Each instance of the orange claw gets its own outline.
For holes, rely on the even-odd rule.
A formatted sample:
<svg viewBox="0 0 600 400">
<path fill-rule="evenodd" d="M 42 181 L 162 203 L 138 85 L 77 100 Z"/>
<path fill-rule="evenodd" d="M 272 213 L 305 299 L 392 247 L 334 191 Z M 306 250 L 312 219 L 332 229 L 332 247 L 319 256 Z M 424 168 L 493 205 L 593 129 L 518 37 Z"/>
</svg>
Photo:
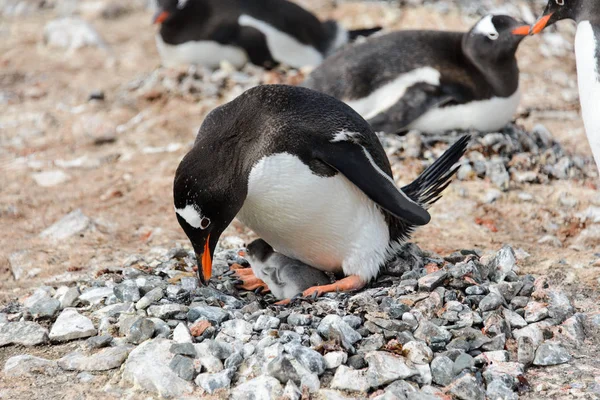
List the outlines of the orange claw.
<svg viewBox="0 0 600 400">
<path fill-rule="evenodd" d="M 307 289 L 303 292 L 303 297 L 309 297 L 315 293 L 319 296 L 324 293 L 342 291 L 357 290 L 362 288 L 367 284 L 359 276 L 355 275 L 350 275 L 331 284 L 319 286 L 315 286 Z"/>
<path fill-rule="evenodd" d="M 251 268 L 245 268 L 241 269 L 236 269 L 235 276 L 244 283 L 236 287 L 246 290 L 254 290 L 261 287 L 263 292 L 269 291 L 268 285 L 263 281 L 255 276 Z"/>
</svg>

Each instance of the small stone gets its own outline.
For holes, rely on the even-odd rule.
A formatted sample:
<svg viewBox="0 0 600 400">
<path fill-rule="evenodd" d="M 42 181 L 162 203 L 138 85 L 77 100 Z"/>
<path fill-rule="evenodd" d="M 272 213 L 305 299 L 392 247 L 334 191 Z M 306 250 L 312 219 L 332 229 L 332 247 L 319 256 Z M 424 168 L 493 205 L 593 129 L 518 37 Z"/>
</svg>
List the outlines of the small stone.
<svg viewBox="0 0 600 400">
<path fill-rule="evenodd" d="M 521 296 L 517 296 L 512 299 L 510 304 L 514 307 L 514 309 L 524 308 L 528 303 L 530 299 L 528 298 L 530 297 Z"/>
<path fill-rule="evenodd" d="M 224 363 L 224 368 L 227 369 L 231 369 L 236 370 L 243 362 L 244 358 L 242 354 L 238 351 L 236 351 L 227 358 Z"/>
<path fill-rule="evenodd" d="M 103 349 L 96 353 L 91 355 L 87 355 L 79 350 L 68 354 L 58 360 L 58 365 L 63 369 L 68 371 L 72 370 L 81 371 L 104 371 L 120 367 L 127 358 L 131 349 L 129 346 L 120 346 L 116 347 L 111 347 Z"/>
<path fill-rule="evenodd" d="M 383 335 L 377 333 L 367 337 L 360 342 L 360 346 L 358 350 L 359 352 L 364 353 L 372 351 L 380 350 L 385 344 Z"/>
<path fill-rule="evenodd" d="M 527 337 L 531 339 L 535 348 L 540 345 L 544 339 L 543 330 L 536 324 L 530 324 L 524 328 L 513 330 L 512 335 L 517 340 L 522 337 Z"/>
<path fill-rule="evenodd" d="M 360 328 L 362 325 L 363 321 L 359 316 L 353 315 L 347 315 L 343 317 L 342 316 L 343 321 L 347 323 L 351 328 L 356 329 Z"/>
<path fill-rule="evenodd" d="M 484 295 L 488 292 L 487 291 L 484 287 L 480 286 L 470 286 L 465 289 L 465 293 L 468 295 Z"/>
<path fill-rule="evenodd" d="M 224 368 L 223 364 L 220 359 L 212 355 L 208 354 L 202 354 L 197 352 L 197 358 L 200 364 L 206 372 L 213 373 L 221 372 Z"/>
<path fill-rule="evenodd" d="M 527 326 L 527 322 L 520 315 L 515 312 L 505 308 L 502 311 L 505 319 L 512 329 L 516 329 L 523 328 Z"/>
<path fill-rule="evenodd" d="M 549 311 L 545 304 L 533 301 L 530 301 L 525 308 L 525 318 L 526 322 L 531 323 L 541 321 L 549 316 Z"/>
<path fill-rule="evenodd" d="M 122 302 L 136 302 L 140 300 L 140 293 L 139 289 L 134 281 L 129 280 L 117 285 L 112 289 L 116 297 Z"/>
<path fill-rule="evenodd" d="M 563 346 L 558 343 L 554 342 L 546 342 L 541 344 L 536 351 L 534 360 L 533 364 L 537 366 L 545 366 L 556 365 L 566 363 L 571 360 L 571 356 L 567 350 Z"/>
<path fill-rule="evenodd" d="M 466 353 L 463 353 L 458 356 L 454 362 L 453 368 L 453 372 L 454 376 L 458 375 L 460 373 L 464 370 L 473 368 L 475 364 L 475 362 L 472 356 Z"/>
<path fill-rule="evenodd" d="M 481 385 L 479 384 L 474 376 L 470 374 L 463 374 L 454 380 L 448 387 L 449 392 L 457 398 L 461 400 L 485 400 L 485 394 Z"/>
<path fill-rule="evenodd" d="M 424 342 L 420 341 L 411 341 L 403 345 L 402 354 L 410 361 L 415 364 L 429 364 L 433 358 L 433 352 Z"/>
<path fill-rule="evenodd" d="M 524 369 L 522 364 L 514 362 L 497 362 L 491 364 L 486 367 L 483 373 L 483 377 L 487 384 L 489 384 L 494 381 L 502 381 L 506 385 L 510 387 L 514 387 L 518 381 L 518 378 L 524 374 Z"/>
<path fill-rule="evenodd" d="M 500 295 L 494 293 L 490 293 L 481 300 L 479 304 L 479 308 L 481 312 L 491 311 L 496 309 L 503 304 L 504 300 Z"/>
<path fill-rule="evenodd" d="M 163 289 L 159 287 L 156 287 L 145 294 L 136 304 L 136 309 L 140 310 L 144 310 L 153 304 L 157 302 L 163 298 Z"/>
<path fill-rule="evenodd" d="M 212 355 L 220 360 L 224 360 L 233 354 L 234 350 L 232 345 L 226 342 L 221 341 L 217 340 L 210 340 L 205 339 L 201 344 L 195 344 L 197 354 L 202 355 Z"/>
<path fill-rule="evenodd" d="M 423 341 L 430 345 L 432 343 L 447 342 L 451 340 L 452 334 L 446 329 L 442 327 L 438 326 L 434 324 L 429 321 L 423 320 L 419 323 L 419 327 L 414 331 L 414 337 Z"/>
<path fill-rule="evenodd" d="M 134 344 L 139 344 L 149 339 L 153 336 L 155 329 L 154 322 L 147 318 L 139 318 L 132 324 L 128 331 L 126 338 L 127 341 Z"/>
<path fill-rule="evenodd" d="M 131 352 L 125 363 L 122 376 L 125 383 L 130 383 L 142 389 L 166 398 L 181 397 L 185 394 L 190 394 L 194 387 L 188 382 L 182 379 L 168 367 L 174 355 L 169 351 L 172 341 L 160 338 L 145 341 Z"/>
<path fill-rule="evenodd" d="M 79 289 L 76 287 L 70 287 L 59 296 L 57 298 L 60 303 L 60 308 L 63 309 L 76 306 L 80 295 Z"/>
<path fill-rule="evenodd" d="M 79 300 L 86 304 L 97 304 L 101 302 L 107 297 L 113 294 L 113 289 L 106 287 L 100 287 L 96 288 L 92 288 L 85 291 L 79 296 Z"/>
<path fill-rule="evenodd" d="M 41 232 L 40 237 L 56 241 L 64 240 L 72 236 L 80 234 L 91 228 L 93 224 L 90 218 L 84 215 L 80 209 L 78 209 L 70 213 L 42 232 Z"/>
<path fill-rule="evenodd" d="M 302 396 L 302 392 L 301 391 L 293 381 L 288 381 L 284 389 L 283 396 L 284 399 L 289 400 L 300 400 Z"/>
<path fill-rule="evenodd" d="M 547 245 L 552 247 L 559 248 L 563 246 L 563 244 L 558 237 L 557 237 L 553 235 L 545 235 L 538 240 L 538 244 Z"/>
<path fill-rule="evenodd" d="M 253 330 L 253 326 L 249 322 L 239 319 L 234 320 L 226 321 L 222 323 L 221 328 L 219 335 L 220 337 L 225 336 L 230 340 L 240 340 L 243 342 L 247 342 L 250 340 Z"/>
<path fill-rule="evenodd" d="M 498 351 L 493 351 L 485 352 L 475 357 L 475 364 L 479 365 L 484 364 L 494 363 L 509 362 L 509 355 L 507 351 L 503 350 Z"/>
<path fill-rule="evenodd" d="M 155 325 L 154 337 L 161 338 L 167 338 L 169 337 L 171 333 L 171 329 L 167 323 L 162 320 L 158 318 L 149 318 Z"/>
<path fill-rule="evenodd" d="M 508 273 L 514 270 L 516 266 L 516 258 L 515 254 L 513 250 L 509 245 L 505 245 L 496 255 L 490 264 L 491 274 L 491 278 L 496 282 L 500 282 L 504 280 Z"/>
<path fill-rule="evenodd" d="M 569 298 L 564 291 L 557 290 L 548 290 L 547 295 L 549 299 L 549 304 L 547 305 L 548 311 L 548 315 L 555 320 L 560 323 L 564 321 L 568 318 L 572 316 L 574 312 L 574 308 Z"/>
<path fill-rule="evenodd" d="M 199 287 L 198 284 L 198 279 L 195 277 L 182 277 L 180 281 L 181 285 L 183 289 L 189 292 L 193 292 Z"/>
<path fill-rule="evenodd" d="M 420 385 L 430 385 L 432 382 L 432 375 L 431 370 L 429 364 L 415 364 L 414 367 L 418 372 L 418 374 L 410 378 L 412 380 L 416 382 Z"/>
<path fill-rule="evenodd" d="M 91 350 L 98 349 L 110 346 L 113 340 L 113 337 L 109 335 L 104 335 L 100 336 L 97 336 L 88 338 L 84 343 L 84 347 L 87 349 Z"/>
<path fill-rule="evenodd" d="M 453 369 L 454 363 L 451 359 L 445 356 L 439 356 L 434 358 L 431 364 L 431 368 L 432 378 L 433 382 L 441 386 L 445 386 L 449 385 L 452 381 L 454 377 Z"/>
<path fill-rule="evenodd" d="M 227 369 L 217 373 L 203 373 L 198 375 L 195 380 L 196 385 L 202 388 L 206 393 L 212 394 L 216 391 L 220 389 L 229 389 L 234 372 L 235 371 Z"/>
<path fill-rule="evenodd" d="M 349 357 L 347 363 L 350 367 L 356 370 L 365 368 L 367 365 L 366 361 L 363 355 L 362 354 L 358 354 Z"/>
<path fill-rule="evenodd" d="M 241 384 L 232 390 L 231 395 L 231 399 L 242 400 L 253 400 L 257 399 L 266 400 L 276 400 L 282 395 L 283 389 L 279 381 L 275 378 L 263 375 Z"/>
<path fill-rule="evenodd" d="M 147 309 L 148 315 L 162 319 L 170 319 L 182 315 L 187 314 L 189 307 L 178 304 L 166 304 L 164 305 L 157 305 L 151 306 Z"/>
<path fill-rule="evenodd" d="M 363 370 L 358 371 L 342 365 L 337 370 L 331 382 L 330 387 L 333 389 L 361 392 L 367 392 L 371 386 L 366 376 L 366 372 Z"/>
<path fill-rule="evenodd" d="M 290 325 L 295 326 L 307 326 L 311 324 L 313 319 L 312 320 L 312 315 L 308 314 L 301 314 L 292 312 L 288 317 L 286 322 Z"/>
<path fill-rule="evenodd" d="M 197 355 L 196 349 L 192 343 L 173 343 L 170 348 L 170 352 L 174 354 L 178 354 L 195 358 Z"/>
<path fill-rule="evenodd" d="M 280 355 L 271 360 L 267 365 L 267 374 L 276 378 L 283 384 L 285 384 L 289 381 L 293 381 L 299 384 L 301 379 L 298 373 L 292 364 L 289 359 L 282 355 Z"/>
<path fill-rule="evenodd" d="M 38 301 L 29 308 L 29 312 L 31 313 L 34 318 L 39 319 L 51 318 L 57 313 L 60 308 L 60 301 L 56 299 L 50 298 L 45 298 Z"/>
<path fill-rule="evenodd" d="M 180 322 L 173 331 L 173 340 L 177 343 L 192 343 L 193 339 L 191 334 L 185 323 L 181 322 Z"/>
<path fill-rule="evenodd" d="M 5 363 L 3 371 L 5 376 L 16 377 L 35 375 L 57 376 L 60 372 L 56 361 L 49 360 L 29 355 L 18 355 L 9 358 Z"/>
<path fill-rule="evenodd" d="M 436 288 L 441 285 L 448 275 L 447 271 L 443 269 L 439 270 L 424 276 L 418 280 L 419 290 L 424 291 L 431 292 Z"/>
<path fill-rule="evenodd" d="M 209 321 L 205 320 L 197 320 L 190 328 L 190 332 L 193 337 L 197 337 L 202 336 L 202 335 L 208 328 L 212 327 L 211 323 Z"/>
<path fill-rule="evenodd" d="M 42 187 L 51 187 L 59 185 L 68 181 L 72 178 L 67 174 L 61 170 L 55 169 L 53 170 L 44 171 L 37 173 L 33 173 L 32 177 L 37 184 Z"/>
<path fill-rule="evenodd" d="M 576 344 L 577 346 L 582 345 L 585 339 L 585 332 L 583 324 L 585 317 L 581 314 L 575 314 L 575 315 L 566 320 L 562 325 L 562 334 L 567 338 Z"/>
<path fill-rule="evenodd" d="M 43 39 L 45 45 L 51 47 L 55 47 L 64 48 L 73 51 L 86 46 L 99 47 L 104 48 L 106 45 L 96 30 L 88 23 L 80 18 L 69 17 L 56 19 L 49 22 L 44 26 Z"/>
<path fill-rule="evenodd" d="M 362 339 L 362 336 L 351 327 L 340 317 L 334 314 L 330 314 L 321 320 L 317 330 L 324 338 L 330 339 L 339 339 L 344 348 L 349 349 L 353 344 Z"/>
<path fill-rule="evenodd" d="M 320 376 L 324 373 L 325 369 L 325 361 L 322 355 L 316 351 L 310 348 L 292 342 L 285 345 L 284 347 L 285 351 L 297 360 L 303 367 L 307 369 L 311 372 L 316 374 Z"/>
<path fill-rule="evenodd" d="M 26 276 L 28 271 L 31 271 L 35 266 L 35 261 L 30 251 L 25 250 L 21 250 L 13 253 L 9 256 L 8 260 L 11 267 L 11 271 L 14 277 L 17 281 Z"/>
<path fill-rule="evenodd" d="M 280 321 L 278 318 L 265 315 L 260 315 L 254 324 L 253 329 L 256 331 L 262 331 L 270 329 L 276 329 L 279 327 Z"/>
<path fill-rule="evenodd" d="M 225 310 L 219 307 L 209 306 L 197 306 L 189 309 L 187 317 L 189 322 L 194 322 L 198 320 L 198 319 L 203 318 L 215 324 L 220 324 L 228 319 L 229 319 L 229 313 Z"/>
<path fill-rule="evenodd" d="M 504 382 L 500 380 L 495 380 L 487 385 L 486 395 L 488 400 L 518 400 L 519 396 L 510 388 L 506 386 Z"/>
<path fill-rule="evenodd" d="M 76 339 L 85 338 L 96 335 L 97 331 L 89 318 L 81 315 L 75 310 L 70 308 L 62 311 L 53 325 L 50 332 L 49 337 L 51 341 L 62 342 Z"/>
<path fill-rule="evenodd" d="M 325 354 L 324 358 L 325 362 L 326 369 L 334 369 L 347 362 L 348 356 L 346 352 L 340 351 L 329 352 L 329 353 Z"/>
<path fill-rule="evenodd" d="M 415 369 L 409 367 L 406 363 L 404 357 L 398 356 L 387 352 L 375 351 L 366 354 L 365 358 L 369 366 L 367 372 L 366 377 L 371 387 L 378 387 L 392 382 L 398 379 L 405 379 L 418 373 Z"/>
<path fill-rule="evenodd" d="M 182 379 L 189 381 L 193 381 L 195 374 L 195 370 L 194 365 L 192 359 L 179 354 L 176 354 L 170 362 L 169 367 Z"/>
</svg>

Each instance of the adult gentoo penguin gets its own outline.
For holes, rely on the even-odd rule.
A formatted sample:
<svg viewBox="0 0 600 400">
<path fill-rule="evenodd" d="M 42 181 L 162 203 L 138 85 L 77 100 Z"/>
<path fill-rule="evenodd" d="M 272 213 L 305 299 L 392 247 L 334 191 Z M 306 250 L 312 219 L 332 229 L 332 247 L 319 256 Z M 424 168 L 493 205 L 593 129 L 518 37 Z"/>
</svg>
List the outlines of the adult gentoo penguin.
<svg viewBox="0 0 600 400">
<path fill-rule="evenodd" d="M 236 67 L 241 67 L 249 60 L 254 64 L 269 68 L 281 63 L 297 68 L 305 66 L 316 66 L 328 55 L 357 36 L 371 34 L 381 28 L 377 28 L 347 32 L 336 20 L 322 22 L 310 12 L 287 0 L 158 0 L 158 9 L 153 22 L 162 24 L 156 39 L 157 47 L 164 65 L 169 66 L 181 64 L 198 64 L 213 68 L 217 68 L 222 60 L 227 60 Z"/>
<path fill-rule="evenodd" d="M 277 251 L 323 271 L 342 272 L 346 277 L 333 284 L 307 289 L 306 294 L 361 288 L 376 275 L 386 260 L 393 255 L 400 242 L 407 239 L 414 228 L 428 223 L 431 217 L 426 209 L 438 199 L 456 170 L 453 166 L 465 152 L 469 138 L 463 137 L 411 183 L 399 190 L 394 183 L 390 165 L 383 148 L 368 123 L 349 107 L 333 97 L 305 88 L 282 85 L 265 85 L 250 89 L 232 101 L 213 110 L 203 122 L 192 149 L 181 161 L 174 180 L 174 206 L 178 221 L 190 240 L 198 258 L 200 280 L 205 281 L 211 277 L 213 251 L 222 232 L 236 216 Z"/>
<path fill-rule="evenodd" d="M 575 48 L 577 68 L 579 92 L 583 121 L 590 146 L 597 166 L 600 171 L 600 0 L 550 0 L 542 16 L 532 28 L 532 34 L 540 33 L 545 27 L 563 19 L 571 19 L 577 21 L 577 28 L 575 40 Z"/>
<path fill-rule="evenodd" d="M 493 131 L 501 128 L 510 121 L 519 103 L 519 73 L 515 53 L 520 42 L 528 33 L 528 27 L 508 16 L 500 15 L 489 15 L 484 17 L 468 32 L 424 31 L 399 31 L 371 38 L 360 44 L 347 47 L 327 59 L 311 73 L 303 85 L 321 91 L 344 101 L 370 122 L 375 131 L 398 133 L 411 129 L 434 133 L 457 129 L 474 129 L 482 131 Z"/>
</svg>

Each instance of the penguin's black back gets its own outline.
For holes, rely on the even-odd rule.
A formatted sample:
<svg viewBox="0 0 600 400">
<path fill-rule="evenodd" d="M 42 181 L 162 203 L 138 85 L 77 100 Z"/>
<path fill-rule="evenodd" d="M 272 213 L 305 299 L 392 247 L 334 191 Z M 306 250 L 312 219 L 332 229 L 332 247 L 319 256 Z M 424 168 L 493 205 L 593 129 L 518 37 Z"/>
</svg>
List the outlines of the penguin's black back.
<svg viewBox="0 0 600 400">
<path fill-rule="evenodd" d="M 463 32 L 428 31 L 399 31 L 371 38 L 362 43 L 347 47 L 328 58 L 309 75 L 303 86 L 324 92 L 340 99 L 352 100 L 365 97 L 378 88 L 383 86 L 404 73 L 423 67 L 432 67 L 441 72 L 441 84 L 455 97 L 464 98 L 465 101 L 491 97 L 492 90 L 485 78 L 468 60 L 462 50 Z"/>
</svg>

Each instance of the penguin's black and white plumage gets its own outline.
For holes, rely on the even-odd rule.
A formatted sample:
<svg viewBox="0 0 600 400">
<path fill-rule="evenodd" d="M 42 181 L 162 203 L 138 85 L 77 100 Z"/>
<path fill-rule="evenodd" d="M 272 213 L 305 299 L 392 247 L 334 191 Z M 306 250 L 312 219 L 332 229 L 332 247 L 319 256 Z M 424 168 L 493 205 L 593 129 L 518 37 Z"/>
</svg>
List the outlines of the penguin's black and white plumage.
<svg viewBox="0 0 600 400">
<path fill-rule="evenodd" d="M 262 239 L 257 239 L 247 246 L 245 258 L 249 261 L 255 276 L 265 282 L 273 295 L 278 299 L 289 299 L 311 287 L 316 286 L 322 286 L 330 283 L 329 277 L 323 272 L 297 260 L 293 259 L 275 251 L 271 246 Z"/>
<path fill-rule="evenodd" d="M 496 131 L 510 122 L 519 104 L 519 72 L 515 53 L 521 40 L 528 34 L 528 26 L 506 15 L 489 15 L 484 17 L 468 32 L 422 31 L 399 31 L 370 38 L 362 43 L 345 48 L 327 59 L 311 73 L 303 85 L 333 96 L 345 102 L 370 122 L 375 131 L 398 133 L 412 129 L 433 133 L 456 129 L 463 130 Z"/>
<path fill-rule="evenodd" d="M 542 16 L 532 28 L 532 33 L 540 33 L 545 27 L 563 19 L 571 19 L 577 22 L 577 28 L 575 40 L 575 47 L 579 92 L 582 115 L 587 136 L 597 166 L 600 171 L 600 0 L 550 0 Z"/>
<path fill-rule="evenodd" d="M 164 65 L 197 64 L 212 68 L 218 67 L 223 59 L 238 68 L 248 61 L 260 66 L 271 68 L 281 63 L 296 68 L 319 65 L 324 58 L 349 41 L 360 35 L 368 35 L 380 29 L 376 28 L 348 32 L 336 21 L 321 21 L 311 13 L 297 5 L 286 0 L 158 0 L 158 9 L 153 22 L 162 24 L 156 40 L 158 50 Z"/>
<path fill-rule="evenodd" d="M 210 278 L 213 253 L 220 235 L 236 216 L 278 252 L 323 271 L 342 273 L 347 276 L 332 286 L 320 287 L 317 291 L 342 290 L 360 288 L 377 275 L 379 270 L 417 226 L 427 224 L 431 218 L 426 209 L 438 199 L 456 171 L 453 167 L 467 148 L 468 136 L 459 140 L 414 181 L 401 189 L 396 188 L 388 159 L 377 137 L 367 122 L 349 107 L 333 97 L 305 88 L 282 85 L 264 85 L 250 89 L 234 100 L 213 110 L 206 118 L 199 131 L 193 148 L 181 161 L 174 180 L 174 206 L 178 221 L 193 245 L 200 265 L 198 269 L 201 281 Z"/>
</svg>

